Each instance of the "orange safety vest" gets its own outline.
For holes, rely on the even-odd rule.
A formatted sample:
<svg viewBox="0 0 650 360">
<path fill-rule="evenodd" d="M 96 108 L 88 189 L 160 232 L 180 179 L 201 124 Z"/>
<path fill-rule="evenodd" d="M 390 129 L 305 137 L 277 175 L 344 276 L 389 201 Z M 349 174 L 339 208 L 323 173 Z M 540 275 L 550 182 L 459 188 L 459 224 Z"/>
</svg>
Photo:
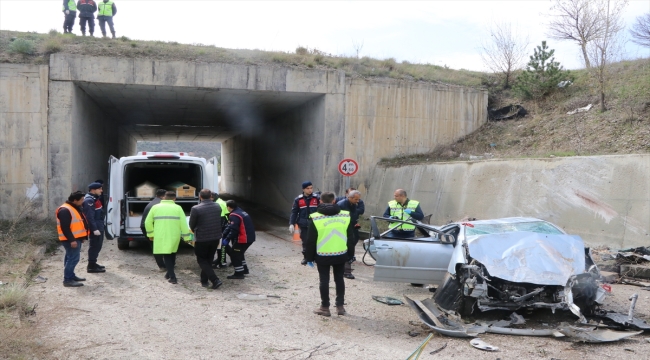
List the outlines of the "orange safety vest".
<svg viewBox="0 0 650 360">
<path fill-rule="evenodd" d="M 57 230 L 60 241 L 66 241 L 68 240 L 62 231 L 60 221 L 58 217 L 58 213 L 61 208 L 67 208 L 71 214 L 72 217 L 70 225 L 70 229 L 75 239 L 85 238 L 88 237 L 89 233 L 84 224 L 83 215 L 79 213 L 77 209 L 70 205 L 65 203 L 58 208 L 57 209 L 55 214 L 57 221 Z"/>
</svg>

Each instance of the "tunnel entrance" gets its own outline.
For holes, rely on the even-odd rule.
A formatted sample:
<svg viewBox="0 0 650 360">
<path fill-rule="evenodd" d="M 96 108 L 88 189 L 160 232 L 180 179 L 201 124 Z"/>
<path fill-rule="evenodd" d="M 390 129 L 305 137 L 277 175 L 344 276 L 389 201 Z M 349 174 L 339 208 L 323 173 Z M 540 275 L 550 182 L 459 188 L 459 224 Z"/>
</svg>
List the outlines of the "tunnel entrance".
<svg viewBox="0 0 650 360">
<path fill-rule="evenodd" d="M 153 61 L 146 59 L 104 58 L 65 54 L 53 54 L 50 59 L 48 132 L 48 170 L 49 208 L 56 208 L 72 190 L 83 190 L 91 181 L 107 178 L 109 156 L 122 157 L 136 154 L 138 142 L 208 142 L 221 144 L 221 171 L 218 191 L 228 193 L 287 215 L 294 197 L 300 192 L 300 183 L 308 179 L 326 189 L 335 189 L 339 182 L 335 164 L 343 154 L 345 110 L 345 75 L 338 71 L 305 70 L 266 66 Z"/>
</svg>

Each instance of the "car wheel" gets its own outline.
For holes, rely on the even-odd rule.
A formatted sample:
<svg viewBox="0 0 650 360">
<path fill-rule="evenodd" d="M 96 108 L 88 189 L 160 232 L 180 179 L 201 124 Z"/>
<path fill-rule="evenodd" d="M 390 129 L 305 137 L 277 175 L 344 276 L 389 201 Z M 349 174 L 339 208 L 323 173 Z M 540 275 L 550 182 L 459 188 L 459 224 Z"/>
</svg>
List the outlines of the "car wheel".
<svg viewBox="0 0 650 360">
<path fill-rule="evenodd" d="M 117 242 L 117 246 L 119 250 L 128 250 L 129 248 L 129 241 L 127 240 L 118 239 Z"/>
</svg>

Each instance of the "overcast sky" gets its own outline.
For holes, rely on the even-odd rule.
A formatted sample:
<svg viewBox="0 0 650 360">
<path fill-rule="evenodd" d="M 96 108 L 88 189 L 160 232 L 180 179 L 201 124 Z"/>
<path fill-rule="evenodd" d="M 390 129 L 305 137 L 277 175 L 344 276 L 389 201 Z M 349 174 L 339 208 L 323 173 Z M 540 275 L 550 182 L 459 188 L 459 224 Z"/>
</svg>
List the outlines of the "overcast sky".
<svg viewBox="0 0 650 360">
<path fill-rule="evenodd" d="M 531 49 L 546 38 L 550 0 L 508 1 L 327 1 L 258 1 L 114 0 L 119 12 L 114 19 L 117 35 L 142 40 L 157 40 L 207 44 L 221 47 L 287 51 L 293 52 L 297 46 L 315 48 L 336 55 L 354 55 L 353 42 L 364 43 L 360 55 L 381 58 L 393 57 L 398 60 L 443 65 L 458 69 L 484 70 L 479 51 L 480 42 L 489 37 L 485 27 L 493 20 L 510 21 L 525 35 L 529 36 Z M 53 28 L 62 31 L 62 0 L 37 1 L 23 0 L 0 0 L 0 29 L 7 30 L 46 32 Z M 549 47 L 556 49 L 556 59 L 569 69 L 582 67 L 577 45 L 566 41 L 548 40 Z M 650 11 L 650 0 L 631 0 L 625 12 L 625 21 L 629 28 L 637 16 Z M 625 48 L 626 58 L 650 57 L 650 50 L 628 43 Z M 73 30 L 77 34 L 81 34 L 77 21 Z M 102 33 L 97 28 L 95 35 Z"/>
</svg>

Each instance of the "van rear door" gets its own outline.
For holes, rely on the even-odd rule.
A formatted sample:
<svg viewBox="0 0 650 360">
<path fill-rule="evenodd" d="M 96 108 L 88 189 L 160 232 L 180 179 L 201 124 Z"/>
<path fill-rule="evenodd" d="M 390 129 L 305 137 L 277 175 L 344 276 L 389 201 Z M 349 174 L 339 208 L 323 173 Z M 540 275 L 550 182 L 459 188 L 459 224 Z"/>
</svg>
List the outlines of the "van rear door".
<svg viewBox="0 0 650 360">
<path fill-rule="evenodd" d="M 206 183 L 204 187 L 209 189 L 214 192 L 219 192 L 218 185 L 219 180 L 218 169 L 218 160 L 216 156 L 207 160 L 205 171 L 206 175 Z"/>
<path fill-rule="evenodd" d="M 109 166 L 108 173 L 109 173 L 108 196 L 108 200 L 106 208 L 105 222 L 106 236 L 109 240 L 119 237 L 121 216 L 120 211 L 120 201 L 122 197 L 122 167 L 118 159 L 111 155 L 108 162 Z"/>
</svg>

